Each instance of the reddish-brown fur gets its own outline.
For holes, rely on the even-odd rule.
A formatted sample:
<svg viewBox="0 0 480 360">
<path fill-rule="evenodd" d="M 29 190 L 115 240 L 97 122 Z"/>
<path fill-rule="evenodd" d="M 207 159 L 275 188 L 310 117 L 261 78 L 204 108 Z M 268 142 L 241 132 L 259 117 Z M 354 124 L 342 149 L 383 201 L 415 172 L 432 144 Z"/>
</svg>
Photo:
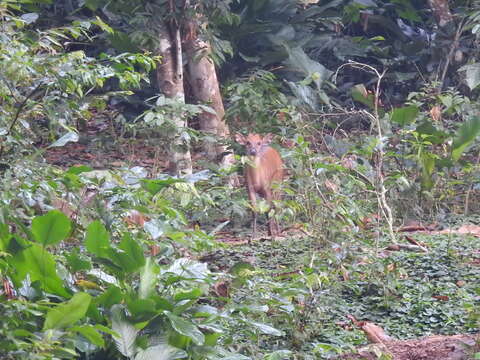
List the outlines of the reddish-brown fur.
<svg viewBox="0 0 480 360">
<path fill-rule="evenodd" d="M 257 194 L 266 199 L 270 206 L 273 206 L 273 200 L 279 199 L 279 192 L 271 190 L 273 183 L 280 183 L 283 179 L 283 162 L 278 152 L 273 148 L 269 146 L 273 137 L 273 134 L 268 134 L 263 137 L 257 134 L 249 134 L 245 136 L 237 133 L 235 138 L 238 143 L 245 146 L 250 163 L 246 165 L 245 172 L 246 183 L 249 199 L 254 209 L 253 216 L 253 226 L 252 237 L 254 237 L 256 232 L 256 221 L 257 215 L 255 209 Z M 269 235 L 274 236 L 279 235 L 279 227 L 277 222 L 274 217 L 269 217 Z"/>
</svg>

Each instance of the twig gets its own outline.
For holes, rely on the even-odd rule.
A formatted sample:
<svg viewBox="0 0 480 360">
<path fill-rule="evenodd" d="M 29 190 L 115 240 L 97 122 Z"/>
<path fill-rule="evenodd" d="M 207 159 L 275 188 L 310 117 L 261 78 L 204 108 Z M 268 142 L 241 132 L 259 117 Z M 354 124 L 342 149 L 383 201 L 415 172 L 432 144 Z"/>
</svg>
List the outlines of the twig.
<svg viewBox="0 0 480 360">
<path fill-rule="evenodd" d="M 463 32 L 465 24 L 466 23 L 465 18 L 463 18 L 457 29 L 449 52 L 445 63 L 437 90 L 439 94 L 442 90 L 445 79 L 450 63 L 453 58 L 455 50 L 458 48 L 459 40 L 462 32 Z"/>
<path fill-rule="evenodd" d="M 469 211 L 470 194 L 473 188 L 473 182 L 471 178 L 470 181 L 467 192 L 466 193 L 464 209 L 464 215 L 468 215 Z M 480 162 L 480 150 L 476 160 L 475 167 L 479 167 L 478 166 Z"/>
<path fill-rule="evenodd" d="M 5 137 L 9 136 L 17 122 L 19 118 L 21 112 L 25 106 L 27 102 L 35 93 L 40 87 L 43 83 L 44 82 L 39 82 L 39 84 L 27 95 L 23 101 L 19 104 L 13 120 L 12 121 L 5 135 Z M 2 157 L 3 153 L 3 147 L 0 147 L 0 158 Z"/>
<path fill-rule="evenodd" d="M 340 66 L 335 73 L 333 82 L 335 82 L 339 72 L 343 67 L 350 66 L 354 68 L 373 73 L 377 78 L 375 90 L 374 112 L 372 115 L 370 112 L 364 111 L 367 115 L 377 127 L 377 138 L 379 142 L 377 153 L 376 169 L 377 185 L 377 191 L 376 191 L 379 208 L 387 222 L 390 236 L 393 242 L 395 242 L 395 235 L 393 227 L 393 216 L 392 211 L 387 201 L 386 196 L 387 190 L 384 183 L 383 168 L 384 152 L 382 143 L 383 137 L 379 114 L 379 106 L 381 82 L 386 73 L 386 69 L 381 73 L 375 68 L 369 65 L 353 61 L 347 63 Z"/>
</svg>

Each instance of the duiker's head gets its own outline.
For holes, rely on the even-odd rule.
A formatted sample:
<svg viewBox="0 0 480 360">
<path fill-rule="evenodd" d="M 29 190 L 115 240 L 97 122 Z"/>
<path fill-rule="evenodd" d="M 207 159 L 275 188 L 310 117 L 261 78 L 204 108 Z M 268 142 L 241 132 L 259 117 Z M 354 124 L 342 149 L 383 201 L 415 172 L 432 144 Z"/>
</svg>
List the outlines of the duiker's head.
<svg viewBox="0 0 480 360">
<path fill-rule="evenodd" d="M 263 137 L 258 134 L 248 134 L 247 136 L 237 133 L 235 139 L 238 143 L 245 146 L 247 154 L 251 156 L 261 155 L 268 147 L 272 140 L 273 136 L 272 134 L 268 134 Z"/>
</svg>

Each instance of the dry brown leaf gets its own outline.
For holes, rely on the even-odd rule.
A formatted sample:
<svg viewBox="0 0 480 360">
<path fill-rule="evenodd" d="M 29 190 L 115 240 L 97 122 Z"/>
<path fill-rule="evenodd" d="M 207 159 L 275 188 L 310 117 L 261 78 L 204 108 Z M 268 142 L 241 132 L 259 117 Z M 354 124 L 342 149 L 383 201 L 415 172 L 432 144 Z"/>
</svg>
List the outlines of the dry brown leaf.
<svg viewBox="0 0 480 360">
<path fill-rule="evenodd" d="M 350 278 L 348 270 L 346 270 L 342 265 L 341 269 L 342 277 L 344 281 L 348 281 Z"/>
<path fill-rule="evenodd" d="M 71 219 L 75 218 L 76 213 L 73 209 L 71 205 L 65 200 L 60 198 L 56 198 L 52 200 L 52 204 L 55 208 L 63 213 Z"/>
<path fill-rule="evenodd" d="M 330 191 L 335 193 L 338 192 L 338 185 L 331 181 L 327 179 L 324 183 L 325 187 L 330 190 Z"/>
<path fill-rule="evenodd" d="M 225 297 L 225 298 L 229 297 L 229 283 L 225 281 L 220 281 L 214 284 L 214 291 L 217 296 L 221 297 Z"/>
<path fill-rule="evenodd" d="M 341 161 L 341 165 L 346 168 L 351 170 L 355 168 L 357 164 L 356 159 L 357 161 L 357 156 L 353 154 L 351 155 L 345 156 Z"/>
<path fill-rule="evenodd" d="M 430 113 L 431 116 L 433 121 L 435 122 L 439 122 L 441 119 L 441 110 L 440 106 L 436 105 L 431 108 Z"/>
<path fill-rule="evenodd" d="M 128 225 L 132 226 L 137 225 L 135 226 L 143 227 L 146 221 L 150 220 L 149 219 L 148 217 L 136 210 L 130 210 L 127 215 L 127 216 L 124 217 L 124 220 L 127 224 Z"/>
<path fill-rule="evenodd" d="M 427 246 L 423 243 L 416 240 L 409 236 L 405 236 L 405 239 L 410 243 L 414 245 L 422 247 L 426 247 Z"/>
</svg>

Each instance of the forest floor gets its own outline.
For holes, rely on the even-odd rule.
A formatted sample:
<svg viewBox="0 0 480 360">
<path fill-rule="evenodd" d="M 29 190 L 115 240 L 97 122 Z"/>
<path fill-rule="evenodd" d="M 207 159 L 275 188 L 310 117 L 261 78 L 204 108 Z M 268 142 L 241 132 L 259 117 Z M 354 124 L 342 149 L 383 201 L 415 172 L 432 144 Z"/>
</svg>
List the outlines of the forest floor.
<svg viewBox="0 0 480 360">
<path fill-rule="evenodd" d="M 87 165 L 97 169 L 114 168 L 129 166 L 141 166 L 152 172 L 162 171 L 168 164 L 161 159 L 156 145 L 147 145 L 141 141 L 130 142 L 125 146 L 105 146 L 105 143 L 90 140 L 86 143 L 70 143 L 63 147 L 50 149 L 46 151 L 45 157 L 49 163 L 65 168 L 74 165 Z M 379 354 L 390 353 L 393 360 L 452 360 L 473 359 L 472 354 L 478 351 L 478 337 L 472 334 L 448 335 L 436 335 L 417 339 L 399 340 L 393 340 L 396 336 L 390 328 L 390 335 L 394 338 L 364 347 L 359 347 L 356 354 L 344 355 L 340 359 L 379 359 Z M 228 232 L 221 232 L 219 241 L 236 244 L 234 252 L 227 251 L 221 255 L 236 254 L 233 256 L 248 258 L 257 258 L 260 264 L 265 257 L 271 262 L 271 256 L 263 251 L 277 251 L 270 245 L 264 245 L 271 240 L 264 241 L 261 246 L 250 247 L 236 235 Z M 477 250 L 476 255 L 468 260 L 469 264 L 478 269 L 480 268 L 480 254 Z M 101 129 L 94 125 L 88 128 L 88 135 L 97 138 Z M 219 269 L 225 268 L 221 264 L 225 257 L 221 261 L 204 259 Z M 281 271 L 288 271 L 293 268 L 284 263 Z M 449 299 L 438 296 L 438 299 L 446 301 L 455 301 L 453 298 Z M 312 251 L 308 246 L 301 256 Z M 345 315 L 345 310 L 335 312 Z M 380 317 L 371 321 L 375 322 L 382 319 Z M 314 243 L 313 247 L 318 251 L 318 246 Z M 405 320 L 410 315 L 405 313 Z M 348 298 L 348 301 L 354 302 L 356 301 Z M 476 299 L 477 305 L 479 299 L 477 295 Z M 274 273 L 279 269 L 272 269 Z M 366 299 L 362 297 L 359 302 Z M 349 306 L 348 311 L 353 311 Z M 435 324 L 437 330 L 439 324 Z M 404 335 L 399 337 L 409 337 Z"/>
<path fill-rule="evenodd" d="M 347 359 L 378 360 L 378 353 L 387 353 L 391 354 L 393 360 L 431 360 L 435 359 L 442 360 L 461 360 L 474 359 L 471 355 L 478 339 L 472 335 L 464 335 L 442 336 L 437 335 L 420 339 L 416 339 L 400 341 L 394 341 L 381 344 L 372 345 L 367 348 L 359 349 L 359 354 L 342 356 L 342 359 Z"/>
</svg>

